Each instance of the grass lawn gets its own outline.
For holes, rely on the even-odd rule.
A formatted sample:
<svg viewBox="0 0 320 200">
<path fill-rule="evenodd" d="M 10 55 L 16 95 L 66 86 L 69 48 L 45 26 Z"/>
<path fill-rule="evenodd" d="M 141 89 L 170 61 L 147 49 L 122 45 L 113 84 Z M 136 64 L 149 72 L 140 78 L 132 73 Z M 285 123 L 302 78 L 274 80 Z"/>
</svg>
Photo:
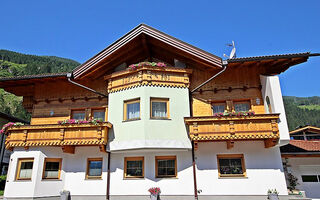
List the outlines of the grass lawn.
<svg viewBox="0 0 320 200">
<path fill-rule="evenodd" d="M 0 190 L 0 196 L 3 196 L 4 192 L 4 190 Z"/>
</svg>

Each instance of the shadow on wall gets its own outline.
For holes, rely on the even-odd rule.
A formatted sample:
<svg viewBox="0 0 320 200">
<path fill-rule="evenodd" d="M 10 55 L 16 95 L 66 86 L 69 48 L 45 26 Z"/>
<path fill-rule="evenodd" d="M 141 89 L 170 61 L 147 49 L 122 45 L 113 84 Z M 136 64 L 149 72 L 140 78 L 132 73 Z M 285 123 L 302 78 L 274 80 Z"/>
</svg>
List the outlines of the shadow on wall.
<svg viewBox="0 0 320 200">
<path fill-rule="evenodd" d="M 282 162 L 279 147 L 275 146 L 276 147 L 266 148 L 265 149 L 263 141 L 240 141 L 235 143 L 233 149 L 227 149 L 226 142 L 214 142 L 200 143 L 197 150 L 195 151 L 196 161 L 196 165 L 198 170 L 218 170 L 217 157 L 218 154 L 243 154 L 244 158 L 245 168 L 248 169 L 259 170 L 268 169 L 279 170 L 283 173 L 283 169 Z"/>
</svg>

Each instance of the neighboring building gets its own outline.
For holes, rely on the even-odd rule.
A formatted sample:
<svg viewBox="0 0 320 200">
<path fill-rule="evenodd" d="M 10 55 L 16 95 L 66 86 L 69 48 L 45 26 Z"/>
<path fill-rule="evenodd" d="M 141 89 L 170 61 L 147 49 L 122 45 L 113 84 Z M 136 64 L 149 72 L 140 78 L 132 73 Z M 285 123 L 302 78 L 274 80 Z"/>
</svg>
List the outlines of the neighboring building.
<svg viewBox="0 0 320 200">
<path fill-rule="evenodd" d="M 289 186 L 289 179 L 288 181 L 289 174 L 293 175 L 294 177 L 298 179 L 296 189 L 303 191 L 305 191 L 307 197 L 312 198 L 316 198 L 320 199 L 320 135 L 320 128 L 311 126 L 306 126 L 290 132 L 291 139 L 289 144 L 281 147 L 281 152 L 288 184 Z"/>
<path fill-rule="evenodd" d="M 8 166 L 11 153 L 12 152 L 6 149 L 5 150 L 5 145 L 6 135 L 2 134 L 1 133 L 0 140 L 0 175 L 4 175 L 7 174 Z M 6 124 L 9 122 L 19 122 L 23 123 L 28 124 L 28 122 L 24 120 L 20 119 L 4 113 L 0 112 L 0 128 L 5 124 Z"/>
<path fill-rule="evenodd" d="M 162 199 L 196 199 L 209 199 L 266 199 L 267 190 L 277 188 L 282 199 L 289 198 L 284 175 L 279 146 L 290 141 L 279 82 L 277 75 L 294 65 L 308 61 L 309 57 L 317 54 L 304 53 L 229 59 L 225 61 L 218 57 L 179 40 L 146 25 L 141 24 L 105 49 L 72 71 L 72 74 L 56 74 L 29 76 L 1 79 L 0 87 L 18 96 L 23 96 L 23 106 L 32 113 L 31 126 L 9 127 L 6 148 L 13 150 L 10 161 L 6 190 L 4 195 L 6 199 L 45 197 L 57 197 L 62 190 L 70 191 L 73 199 L 149 199 L 148 188 L 157 186 L 161 188 Z M 92 119 L 102 119 L 104 123 L 87 122 Z M 71 119 L 88 120 L 79 122 Z"/>
</svg>

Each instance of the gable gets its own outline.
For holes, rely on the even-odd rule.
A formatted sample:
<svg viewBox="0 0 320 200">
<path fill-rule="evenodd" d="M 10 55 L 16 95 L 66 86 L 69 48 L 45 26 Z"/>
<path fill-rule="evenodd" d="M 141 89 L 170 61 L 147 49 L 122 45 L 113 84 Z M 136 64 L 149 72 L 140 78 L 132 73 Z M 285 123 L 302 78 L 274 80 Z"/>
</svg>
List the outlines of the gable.
<svg viewBox="0 0 320 200">
<path fill-rule="evenodd" d="M 174 66 L 174 60 L 176 59 L 188 65 L 217 69 L 222 68 L 222 59 L 219 57 L 202 50 L 166 34 L 144 24 L 141 24 L 99 53 L 72 71 L 75 79 L 88 77 L 95 78 L 101 76 L 112 69 L 124 63 L 128 65 L 155 58 L 162 60 Z"/>
</svg>

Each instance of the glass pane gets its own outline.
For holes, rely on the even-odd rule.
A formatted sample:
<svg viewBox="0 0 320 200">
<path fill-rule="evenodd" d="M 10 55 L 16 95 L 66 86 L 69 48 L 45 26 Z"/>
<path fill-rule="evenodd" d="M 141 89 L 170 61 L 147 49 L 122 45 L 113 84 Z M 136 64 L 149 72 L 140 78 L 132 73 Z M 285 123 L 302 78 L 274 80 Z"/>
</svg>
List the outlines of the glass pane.
<svg viewBox="0 0 320 200">
<path fill-rule="evenodd" d="M 80 120 L 84 120 L 85 118 L 85 112 L 73 112 L 72 117 L 72 119 Z"/>
<path fill-rule="evenodd" d="M 307 140 L 316 140 L 320 139 L 320 135 L 316 135 L 312 136 L 306 136 Z"/>
<path fill-rule="evenodd" d="M 167 102 L 152 102 L 152 117 L 166 118 L 167 116 Z"/>
<path fill-rule="evenodd" d="M 318 182 L 318 178 L 317 175 L 302 175 L 302 181 L 305 182 Z"/>
<path fill-rule="evenodd" d="M 127 119 L 135 119 L 140 117 L 140 102 L 136 102 L 136 103 L 127 104 Z"/>
<path fill-rule="evenodd" d="M 214 105 L 212 106 L 213 110 L 213 113 L 223 113 L 225 110 L 225 105 Z"/>
<path fill-rule="evenodd" d="M 102 161 L 89 161 L 89 169 L 88 176 L 101 176 L 102 172 Z"/>
<path fill-rule="evenodd" d="M 219 159 L 219 163 L 220 173 L 223 174 L 243 174 L 242 163 L 241 164 L 242 160 L 240 158 L 237 158 L 233 159 Z"/>
<path fill-rule="evenodd" d="M 130 177 L 131 176 L 143 176 L 143 162 L 142 160 L 138 160 L 136 161 L 127 161 L 127 163 L 126 176 Z"/>
<path fill-rule="evenodd" d="M 235 103 L 235 111 L 238 112 L 245 112 L 249 111 L 249 104 L 247 103 Z"/>
<path fill-rule="evenodd" d="M 295 140 L 304 140 L 304 137 L 302 136 L 293 136 L 291 137 Z"/>
<path fill-rule="evenodd" d="M 105 120 L 105 112 L 102 110 L 98 110 L 100 111 L 94 111 L 93 114 L 93 118 L 96 119 L 103 121 Z"/>
<path fill-rule="evenodd" d="M 175 165 L 175 160 L 157 160 L 158 164 L 158 176 L 175 176 L 175 170 L 176 172 Z"/>
<path fill-rule="evenodd" d="M 44 177 L 45 178 L 58 178 L 59 172 L 59 167 L 60 163 L 58 162 L 46 162 Z"/>
<path fill-rule="evenodd" d="M 21 162 L 21 166 L 20 171 L 19 178 L 27 179 L 31 178 L 33 165 L 33 162 Z"/>
</svg>

